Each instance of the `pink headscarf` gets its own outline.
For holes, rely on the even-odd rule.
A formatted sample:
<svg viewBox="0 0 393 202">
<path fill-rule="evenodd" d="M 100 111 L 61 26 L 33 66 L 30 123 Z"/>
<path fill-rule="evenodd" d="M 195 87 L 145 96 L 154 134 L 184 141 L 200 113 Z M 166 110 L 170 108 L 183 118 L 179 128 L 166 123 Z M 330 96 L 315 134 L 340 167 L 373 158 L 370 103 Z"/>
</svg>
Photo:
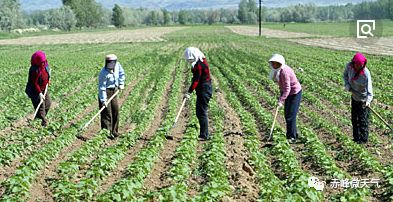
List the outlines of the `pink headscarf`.
<svg viewBox="0 0 393 202">
<path fill-rule="evenodd" d="M 362 68 L 358 71 L 355 70 L 356 72 L 355 76 L 351 79 L 353 80 L 356 80 L 359 76 L 360 75 L 364 75 L 364 68 L 366 67 L 367 61 L 366 57 L 361 53 L 359 52 L 355 54 L 352 60 L 352 63 L 355 64 L 360 65 Z M 354 68 L 354 65 L 352 65 L 352 68 Z"/>
<path fill-rule="evenodd" d="M 354 62 L 356 64 L 363 66 L 367 63 L 367 59 L 366 58 L 362 53 L 358 52 L 359 53 L 356 53 L 352 60 L 352 62 Z"/>
<path fill-rule="evenodd" d="M 45 53 L 43 51 L 39 50 L 37 51 L 32 55 L 31 60 L 31 65 L 33 66 L 42 67 L 46 67 L 48 65 Z"/>
</svg>

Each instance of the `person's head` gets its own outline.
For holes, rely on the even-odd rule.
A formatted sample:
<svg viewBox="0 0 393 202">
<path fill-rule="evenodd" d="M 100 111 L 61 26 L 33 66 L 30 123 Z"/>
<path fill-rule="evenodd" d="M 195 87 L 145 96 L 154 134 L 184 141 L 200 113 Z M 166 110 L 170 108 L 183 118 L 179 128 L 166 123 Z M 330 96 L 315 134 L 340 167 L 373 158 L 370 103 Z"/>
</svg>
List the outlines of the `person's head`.
<svg viewBox="0 0 393 202">
<path fill-rule="evenodd" d="M 283 65 L 285 65 L 285 59 L 282 55 L 278 54 L 273 54 L 273 56 L 269 59 L 269 63 L 272 68 L 277 69 L 281 67 Z"/>
<path fill-rule="evenodd" d="M 185 49 L 184 53 L 184 57 L 187 62 L 191 64 L 199 60 L 201 60 L 202 61 L 205 56 L 198 48 L 193 47 L 189 47 Z"/>
<path fill-rule="evenodd" d="M 106 55 L 105 60 L 105 67 L 110 70 L 113 70 L 115 68 L 117 60 L 117 56 L 113 54 L 108 54 L 110 55 Z"/>
<path fill-rule="evenodd" d="M 353 67 L 358 71 L 366 67 L 367 61 L 366 57 L 362 54 L 359 52 L 355 54 L 351 62 L 352 62 Z"/>
<path fill-rule="evenodd" d="M 46 55 L 43 51 L 39 50 L 37 51 L 32 55 L 31 60 L 31 65 L 34 66 L 40 67 L 42 68 L 47 66 L 48 65 L 46 57 Z"/>
</svg>

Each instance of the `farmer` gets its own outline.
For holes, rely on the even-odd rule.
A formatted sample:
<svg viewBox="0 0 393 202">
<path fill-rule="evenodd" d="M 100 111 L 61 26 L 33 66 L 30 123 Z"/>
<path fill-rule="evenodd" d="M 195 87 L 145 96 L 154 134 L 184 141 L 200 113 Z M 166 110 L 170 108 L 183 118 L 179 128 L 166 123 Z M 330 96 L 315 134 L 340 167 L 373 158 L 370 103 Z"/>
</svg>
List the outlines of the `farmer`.
<svg viewBox="0 0 393 202">
<path fill-rule="evenodd" d="M 209 101 L 212 96 L 212 88 L 210 74 L 209 66 L 206 59 L 205 55 L 197 48 L 193 47 L 189 47 L 185 50 L 184 54 L 185 60 L 193 66 L 191 70 L 193 74 L 192 83 L 188 91 L 183 98 L 189 99 L 193 91 L 196 90 L 197 99 L 196 104 L 196 114 L 199 121 L 200 127 L 200 131 L 199 138 L 203 141 L 209 139 L 208 124 L 208 107 Z"/>
<path fill-rule="evenodd" d="M 286 132 L 286 136 L 290 143 L 296 143 L 296 139 L 298 138 L 296 123 L 296 118 L 299 108 L 302 95 L 302 88 L 294 72 L 290 67 L 285 64 L 285 60 L 283 56 L 278 54 L 275 54 L 270 58 L 269 63 L 271 67 L 270 78 L 278 84 L 280 89 L 281 94 L 278 101 L 278 107 L 284 106 L 286 125 L 287 130 Z"/>
<path fill-rule="evenodd" d="M 345 86 L 345 90 L 352 93 L 351 110 L 351 114 L 353 130 L 353 137 L 355 142 L 359 144 L 367 143 L 368 139 L 368 126 L 370 109 L 369 108 L 371 102 L 373 98 L 372 86 L 371 75 L 367 67 L 366 69 L 367 60 L 364 55 L 360 53 L 356 53 L 351 62 L 349 62 L 346 66 L 343 76 Z"/>
<path fill-rule="evenodd" d="M 44 51 L 38 50 L 32 55 L 31 60 L 31 66 L 29 72 L 28 80 L 25 91 L 28 96 L 31 100 L 35 110 L 40 105 L 38 110 L 36 116 L 33 118 L 37 118 L 41 119 L 41 124 L 44 128 L 48 125 L 48 121 L 46 117 L 51 105 L 51 101 L 47 87 L 50 82 L 50 70 Z M 42 103 L 40 106 L 41 101 Z"/>
<path fill-rule="evenodd" d="M 108 138 L 113 139 L 119 136 L 118 128 L 119 124 L 119 107 L 117 98 L 117 94 L 109 103 L 108 100 L 119 90 L 124 90 L 125 74 L 124 70 L 121 65 L 117 60 L 117 56 L 113 54 L 105 56 L 105 65 L 102 69 L 99 75 L 98 93 L 99 101 L 99 108 L 106 107 L 101 113 L 101 129 L 107 129 L 112 132 Z"/>
</svg>

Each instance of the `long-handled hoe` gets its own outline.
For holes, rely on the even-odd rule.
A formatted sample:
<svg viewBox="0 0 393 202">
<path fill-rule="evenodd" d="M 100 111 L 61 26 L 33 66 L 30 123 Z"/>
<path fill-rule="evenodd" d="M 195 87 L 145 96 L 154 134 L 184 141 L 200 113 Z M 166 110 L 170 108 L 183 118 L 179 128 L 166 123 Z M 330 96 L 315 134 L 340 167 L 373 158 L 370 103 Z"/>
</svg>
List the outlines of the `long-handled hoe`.
<svg viewBox="0 0 393 202">
<path fill-rule="evenodd" d="M 174 128 L 177 122 L 184 107 L 187 100 L 187 98 L 184 98 L 182 104 L 180 108 L 173 124 L 169 130 L 168 132 L 167 130 L 166 136 L 165 134 L 166 139 L 173 140 L 174 138 L 170 133 L 170 132 L 172 129 L 173 128 Z"/>
<path fill-rule="evenodd" d="M 105 109 L 106 105 L 102 106 L 100 110 L 85 124 L 78 130 L 78 134 L 76 136 L 77 138 L 82 140 L 84 141 L 88 140 L 86 138 L 82 136 L 82 131 L 87 128 L 96 117 Z M 117 90 L 106 102 L 106 104 L 110 103 L 113 98 L 121 91 Z"/>
<path fill-rule="evenodd" d="M 390 130 L 391 133 L 393 130 L 391 126 L 381 117 L 381 115 L 376 112 L 373 108 L 369 107 L 368 108 L 383 122 Z"/>
<path fill-rule="evenodd" d="M 279 109 L 279 106 L 277 106 L 275 113 L 273 122 L 270 132 L 269 136 L 268 141 L 271 141 L 273 138 L 273 133 L 274 127 L 278 113 Z"/>
<path fill-rule="evenodd" d="M 43 103 L 44 102 L 43 98 L 39 103 L 36 109 L 35 110 L 34 114 L 32 118 L 29 122 L 30 126 L 31 124 L 31 123 L 35 118 L 39 110 L 39 109 Z M 44 100 L 45 99 L 48 89 L 48 84 L 47 83 L 43 96 L 44 96 Z"/>
</svg>

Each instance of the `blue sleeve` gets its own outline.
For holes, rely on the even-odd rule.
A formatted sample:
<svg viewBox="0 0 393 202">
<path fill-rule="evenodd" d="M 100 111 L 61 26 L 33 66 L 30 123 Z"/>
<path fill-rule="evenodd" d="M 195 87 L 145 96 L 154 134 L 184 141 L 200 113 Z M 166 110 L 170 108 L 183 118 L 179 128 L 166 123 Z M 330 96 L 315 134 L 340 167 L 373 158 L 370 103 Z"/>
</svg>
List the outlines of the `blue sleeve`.
<svg viewBox="0 0 393 202">
<path fill-rule="evenodd" d="M 124 85 L 125 81 L 125 72 L 123 68 L 119 62 L 119 85 Z"/>
<path fill-rule="evenodd" d="M 373 95 L 372 82 L 371 75 L 368 69 L 366 69 L 366 73 L 365 71 L 367 78 L 367 102 L 371 103 L 372 99 L 373 99 Z"/>
<path fill-rule="evenodd" d="M 105 102 L 107 98 L 106 93 L 106 89 L 107 81 L 105 72 L 102 70 L 100 73 L 99 77 L 98 86 L 98 95 L 101 102 Z"/>
</svg>

